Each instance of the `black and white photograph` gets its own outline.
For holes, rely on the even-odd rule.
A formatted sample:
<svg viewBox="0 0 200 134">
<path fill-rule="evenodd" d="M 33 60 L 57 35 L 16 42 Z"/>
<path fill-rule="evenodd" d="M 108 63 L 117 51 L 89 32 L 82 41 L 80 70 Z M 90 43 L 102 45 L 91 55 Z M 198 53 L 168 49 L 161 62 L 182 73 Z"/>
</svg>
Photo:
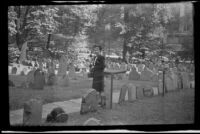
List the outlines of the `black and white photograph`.
<svg viewBox="0 0 200 134">
<path fill-rule="evenodd" d="M 193 18 L 194 14 L 192 2 L 178 2 L 176 3 L 144 3 L 122 4 L 73 4 L 69 5 L 65 4 L 39 5 L 12 5 L 8 6 L 8 63 L 9 99 L 9 120 L 10 126 L 86 126 L 115 126 L 138 125 L 162 125 L 195 124 L 195 76 L 194 48 L 193 33 Z"/>
</svg>

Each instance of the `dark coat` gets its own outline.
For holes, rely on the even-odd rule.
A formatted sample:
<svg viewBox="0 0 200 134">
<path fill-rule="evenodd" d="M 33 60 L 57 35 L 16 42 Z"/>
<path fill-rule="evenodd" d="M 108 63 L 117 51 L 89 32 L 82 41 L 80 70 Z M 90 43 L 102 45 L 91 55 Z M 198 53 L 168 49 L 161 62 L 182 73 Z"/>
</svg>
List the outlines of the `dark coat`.
<svg viewBox="0 0 200 134">
<path fill-rule="evenodd" d="M 100 55 L 98 56 L 97 57 L 95 64 L 94 62 L 94 66 L 93 70 L 94 68 L 93 72 L 94 70 L 93 75 L 93 81 L 92 88 L 98 91 L 99 92 L 105 91 L 104 90 L 104 75 L 105 61 L 105 57 Z"/>
</svg>

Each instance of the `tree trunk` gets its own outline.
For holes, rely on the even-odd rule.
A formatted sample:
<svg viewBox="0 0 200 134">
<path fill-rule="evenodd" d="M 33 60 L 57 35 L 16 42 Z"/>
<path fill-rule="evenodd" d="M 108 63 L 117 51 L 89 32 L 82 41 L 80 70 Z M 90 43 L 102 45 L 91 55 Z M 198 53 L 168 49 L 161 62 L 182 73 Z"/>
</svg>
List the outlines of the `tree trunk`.
<svg viewBox="0 0 200 134">
<path fill-rule="evenodd" d="M 123 51 L 123 61 L 127 62 L 126 61 L 126 57 L 127 49 L 127 45 L 128 35 L 127 37 L 128 33 L 128 29 L 127 31 L 128 27 L 129 17 L 129 11 L 125 5 L 124 10 L 124 21 L 126 29 L 126 33 L 124 35 Z"/>
<path fill-rule="evenodd" d="M 126 40 L 126 38 L 124 36 L 123 48 L 123 52 L 122 50 L 123 56 L 123 61 L 127 62 L 126 61 L 126 57 L 127 49 L 126 43 L 127 45 Z"/>
</svg>

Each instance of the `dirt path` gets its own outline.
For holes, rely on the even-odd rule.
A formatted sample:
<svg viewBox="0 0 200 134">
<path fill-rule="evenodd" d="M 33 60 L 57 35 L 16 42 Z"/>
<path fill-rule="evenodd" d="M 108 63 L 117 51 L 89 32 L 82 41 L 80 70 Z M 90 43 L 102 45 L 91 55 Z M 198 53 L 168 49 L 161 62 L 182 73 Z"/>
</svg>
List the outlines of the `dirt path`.
<svg viewBox="0 0 200 134">
<path fill-rule="evenodd" d="M 74 113 L 69 115 L 69 118 L 68 123 L 62 124 L 50 124 L 53 125 L 74 125 L 82 125 L 88 118 L 93 117 L 100 120 L 103 125 L 135 125 L 142 124 L 140 125 L 147 124 L 189 124 L 194 122 L 194 89 L 186 89 L 188 90 L 184 90 L 173 92 L 167 93 L 164 97 L 160 96 L 158 96 L 150 98 L 146 98 L 139 100 L 137 100 L 133 103 L 129 103 L 127 102 L 122 105 L 114 104 L 113 109 L 111 110 L 99 109 L 98 112 L 94 113 L 90 113 L 85 115 L 81 115 L 78 113 Z"/>
</svg>

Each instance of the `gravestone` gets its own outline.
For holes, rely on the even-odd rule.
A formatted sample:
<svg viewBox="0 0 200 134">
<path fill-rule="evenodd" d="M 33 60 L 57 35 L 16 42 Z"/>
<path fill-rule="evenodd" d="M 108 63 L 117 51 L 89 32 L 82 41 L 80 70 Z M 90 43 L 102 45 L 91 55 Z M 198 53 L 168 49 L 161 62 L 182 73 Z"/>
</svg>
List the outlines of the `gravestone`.
<svg viewBox="0 0 200 134">
<path fill-rule="evenodd" d="M 32 70 L 27 74 L 26 79 L 26 85 L 27 83 L 26 87 L 33 88 L 34 80 L 34 75 L 35 69 Z"/>
<path fill-rule="evenodd" d="M 153 94 L 154 96 L 159 94 L 158 87 L 152 87 L 153 91 Z"/>
<path fill-rule="evenodd" d="M 178 89 L 178 77 L 176 73 L 176 72 L 173 71 L 173 68 L 171 71 L 171 77 L 173 81 L 173 87 L 176 89 L 174 90 Z"/>
<path fill-rule="evenodd" d="M 23 70 L 22 70 L 20 74 L 21 76 L 25 76 L 25 74 Z"/>
<path fill-rule="evenodd" d="M 12 66 L 8 66 L 8 74 L 12 74 Z"/>
<path fill-rule="evenodd" d="M 193 89 L 194 89 L 194 85 L 195 87 L 194 82 L 195 81 L 190 81 L 190 88 Z"/>
<path fill-rule="evenodd" d="M 189 74 L 186 72 L 182 72 L 181 74 L 183 83 L 183 87 L 184 89 L 188 89 L 190 87 L 189 82 Z"/>
<path fill-rule="evenodd" d="M 133 65 L 131 72 L 129 74 L 129 80 L 139 80 L 140 78 L 140 74 L 137 72 L 135 67 Z"/>
<path fill-rule="evenodd" d="M 99 120 L 95 118 L 89 118 L 89 119 L 85 121 L 83 125 L 86 126 L 96 126 L 101 125 L 100 120 Z"/>
<path fill-rule="evenodd" d="M 153 90 L 151 86 L 145 86 L 143 90 L 144 94 L 144 96 L 151 97 L 149 96 L 153 96 Z"/>
<path fill-rule="evenodd" d="M 140 99 L 144 97 L 144 87 L 142 86 L 137 86 L 136 91 L 136 95 L 137 99 Z"/>
<path fill-rule="evenodd" d="M 17 67 L 13 67 L 12 70 L 12 74 L 16 74 L 17 72 Z"/>
<path fill-rule="evenodd" d="M 49 74 L 49 75 L 47 79 L 47 85 L 51 85 L 49 86 L 54 85 L 56 84 L 56 75 L 53 73 Z"/>
<path fill-rule="evenodd" d="M 165 74 L 165 81 L 166 91 L 170 91 L 175 90 L 175 89 L 172 77 L 171 78 L 170 74 L 166 73 L 168 74 Z"/>
<path fill-rule="evenodd" d="M 60 107 L 57 107 L 55 108 L 47 115 L 46 122 L 55 123 L 60 123 L 67 122 L 68 118 L 68 114 L 66 114 L 64 110 Z"/>
<path fill-rule="evenodd" d="M 129 87 L 128 86 L 127 82 L 126 84 L 124 84 L 121 88 L 120 92 L 119 99 L 118 103 L 120 104 L 125 101 L 125 97 Z"/>
<path fill-rule="evenodd" d="M 41 125 L 42 117 L 42 102 L 40 100 L 34 99 L 29 100 L 28 102 L 24 103 L 23 121 L 23 124 L 26 125 L 32 125 L 37 126 Z"/>
<path fill-rule="evenodd" d="M 140 76 L 140 80 L 147 81 L 151 81 L 151 77 L 153 76 L 153 72 L 152 74 L 151 70 L 149 70 L 146 66 L 143 71 L 142 71 Z"/>
<path fill-rule="evenodd" d="M 135 101 L 136 99 L 136 86 L 130 83 L 128 85 L 128 101 L 131 102 Z"/>
<path fill-rule="evenodd" d="M 85 114 L 89 112 L 93 112 L 97 111 L 98 103 L 98 95 L 96 91 L 97 90 L 91 89 L 89 89 L 86 94 L 82 97 L 81 107 L 80 114 Z"/>
<path fill-rule="evenodd" d="M 9 82 L 9 86 L 14 87 L 15 85 L 10 79 Z"/>
<path fill-rule="evenodd" d="M 34 73 L 34 89 L 43 89 L 45 84 L 45 77 L 43 72 L 39 69 L 37 69 Z"/>
</svg>

